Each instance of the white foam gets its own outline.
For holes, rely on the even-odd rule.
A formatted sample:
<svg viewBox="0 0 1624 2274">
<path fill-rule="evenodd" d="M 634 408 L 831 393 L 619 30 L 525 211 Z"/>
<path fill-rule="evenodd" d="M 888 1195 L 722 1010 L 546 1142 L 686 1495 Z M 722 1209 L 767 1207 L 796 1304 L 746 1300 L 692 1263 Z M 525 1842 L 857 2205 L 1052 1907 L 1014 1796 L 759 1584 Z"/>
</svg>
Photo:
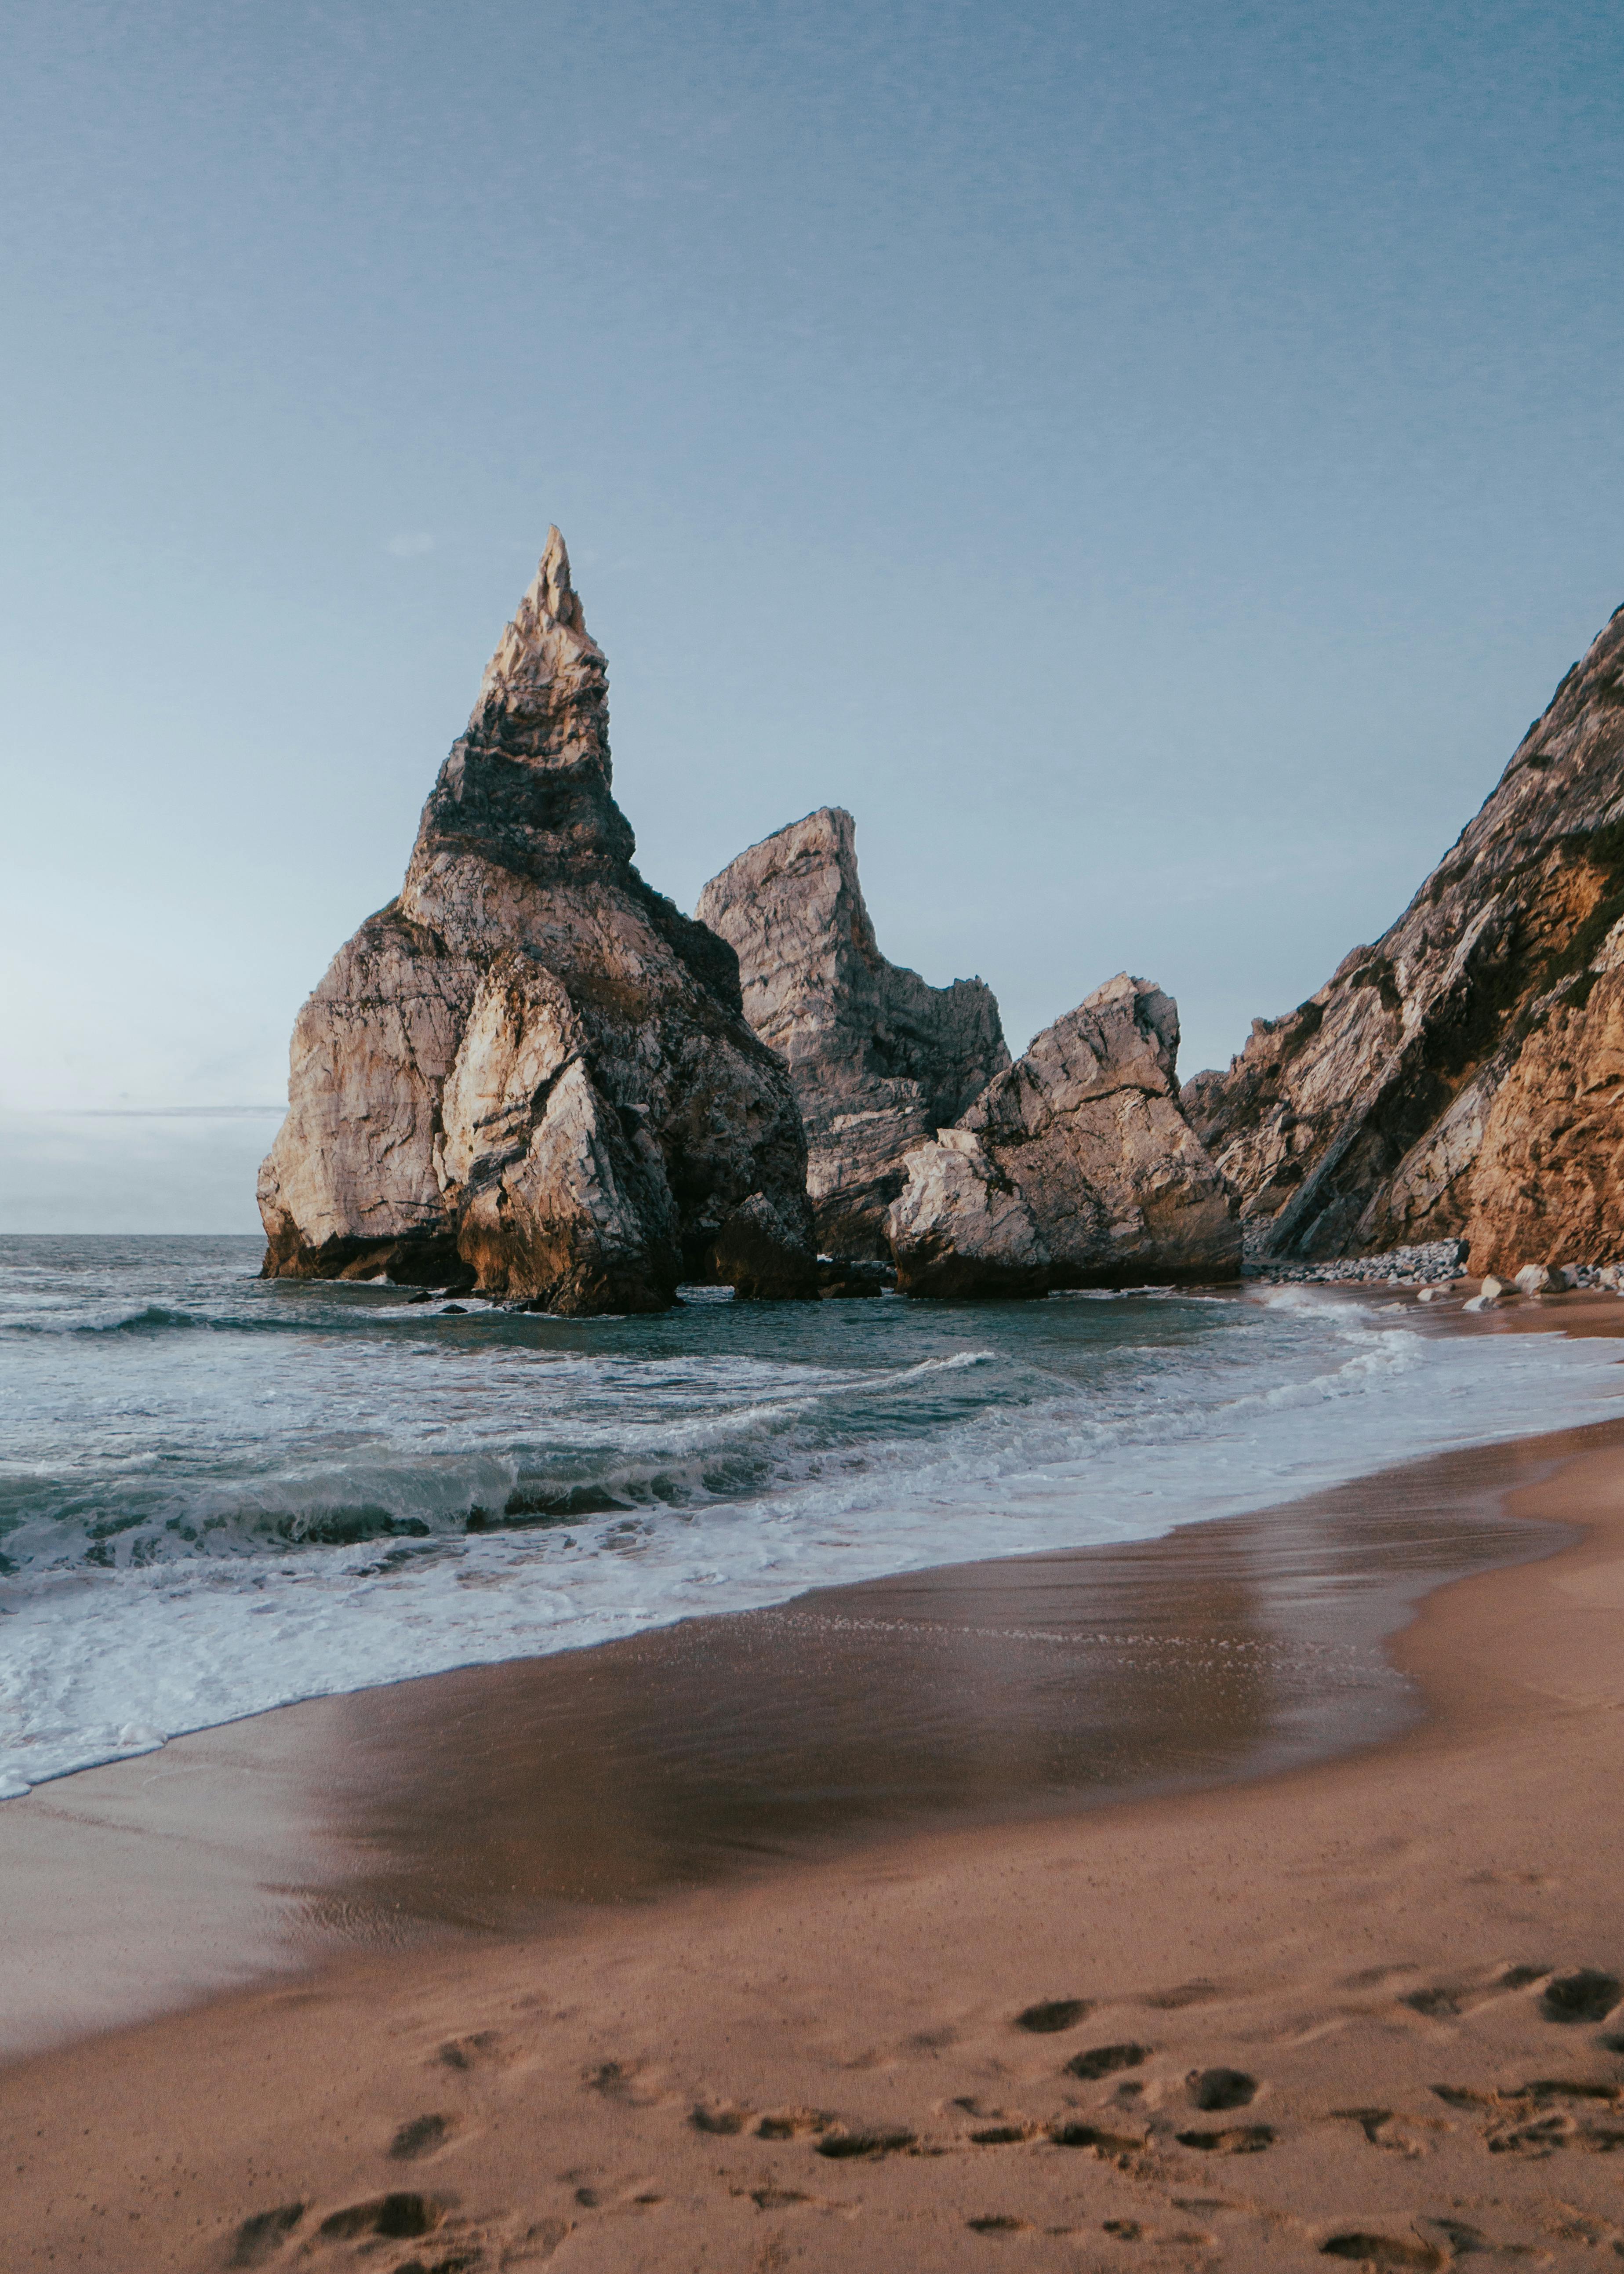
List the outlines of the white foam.
<svg viewBox="0 0 1624 2274">
<path fill-rule="evenodd" d="M 213 1330 L 107 1336 L 40 1337 L 16 1413 L 8 1477 L 25 1512 L 4 1544 L 25 1570 L 4 1586 L 0 1639 L 0 1794 L 273 1705 L 463 1665 L 582 1646 L 700 1613 L 774 1604 L 812 1586 L 962 1560 L 1155 1535 L 1177 1522 L 1258 1508 L 1429 1451 L 1599 1418 L 1617 1407 L 1619 1373 L 1605 1343 L 1426 1332 L 1364 1306 L 1293 1288 L 1267 1303 L 1162 1294 L 1086 1309 L 947 1310 L 853 1303 L 843 1322 L 738 1305 L 593 1332 L 537 1326 L 553 1343 L 500 1342 L 512 1322 L 446 1321 L 417 1340 L 395 1332 L 406 1306 L 353 1314 L 332 1294 L 298 1305 L 229 1291 L 195 1322 Z M 622 1504 L 530 1530 L 465 1531 L 471 1502 L 500 1511 L 511 1491 L 562 1499 L 573 1484 Z M 333 1547 L 298 1543 L 324 1511 L 381 1508 L 423 1535 Z"/>
</svg>

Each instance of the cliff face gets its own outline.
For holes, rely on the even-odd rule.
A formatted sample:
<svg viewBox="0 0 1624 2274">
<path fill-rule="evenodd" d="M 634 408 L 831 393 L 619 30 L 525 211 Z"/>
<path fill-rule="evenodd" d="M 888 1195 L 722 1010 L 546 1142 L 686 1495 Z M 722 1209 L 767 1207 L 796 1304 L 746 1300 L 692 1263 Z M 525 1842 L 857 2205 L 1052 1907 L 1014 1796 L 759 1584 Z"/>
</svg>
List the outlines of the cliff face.
<svg viewBox="0 0 1624 2274">
<path fill-rule="evenodd" d="M 1230 1196 L 1180 1109 L 1176 1075 L 1177 1006 L 1156 986 L 1122 974 L 1089 996 L 1079 1008 L 1037 1037 L 1027 1052 L 990 1083 L 959 1121 L 906 1157 L 906 1186 L 890 1212 L 889 1229 L 903 1291 L 951 1297 L 1038 1295 L 1054 1289 L 1233 1278 L 1240 1266 L 1240 1236 Z"/>
<path fill-rule="evenodd" d="M 1606 1261 L 1624 1249 L 1621 1096 L 1624 1092 L 1624 609 L 1564 680 L 1512 757 L 1496 789 L 1395 925 L 1372 946 L 1355 949 L 1320 990 L 1285 1018 L 1255 1021 L 1252 1038 L 1227 1072 L 1198 1074 L 1184 1092 L 1189 1116 L 1241 1198 L 1248 1252 L 1279 1260 L 1372 1252 L 1438 1238 L 1465 1237 L 1473 1272 L 1513 1270 L 1525 1261 Z"/>
<path fill-rule="evenodd" d="M 787 1061 L 808 1136 L 808 1183 L 820 1246 L 831 1255 L 883 1256 L 885 1212 L 903 1185 L 903 1154 L 959 1114 L 1009 1060 L 995 997 L 978 978 L 936 989 L 880 953 L 859 883 L 852 816 L 826 807 L 744 852 L 704 888 L 698 917 L 738 953 L 745 1013 L 758 1036 Z"/>
<path fill-rule="evenodd" d="M 612 796 L 605 656 L 587 633 L 562 539 L 554 529 L 537 575 L 487 668 L 467 732 L 452 748 L 427 802 L 401 896 L 359 928 L 298 1015 L 292 1043 L 289 1115 L 259 1174 L 268 1276 L 391 1276 L 405 1284 L 468 1284 L 564 1313 L 650 1309 L 669 1304 L 680 1278 L 730 1282 L 744 1295 L 812 1291 L 804 1138 L 788 1074 L 744 1020 L 733 951 L 645 884 L 632 864 L 633 832 Z"/>
</svg>

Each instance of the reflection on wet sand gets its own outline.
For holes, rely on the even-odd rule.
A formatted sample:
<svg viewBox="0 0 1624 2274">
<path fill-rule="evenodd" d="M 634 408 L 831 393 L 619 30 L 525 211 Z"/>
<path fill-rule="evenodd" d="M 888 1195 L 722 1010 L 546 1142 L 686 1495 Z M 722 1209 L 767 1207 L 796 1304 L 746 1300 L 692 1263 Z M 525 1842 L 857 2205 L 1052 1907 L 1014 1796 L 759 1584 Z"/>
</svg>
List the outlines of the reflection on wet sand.
<svg viewBox="0 0 1624 2274">
<path fill-rule="evenodd" d="M 319 1715 L 324 1813 L 350 1860 L 343 1871 L 354 1916 L 478 1928 L 530 1926 L 561 1907 L 648 1897 L 885 1832 L 1035 1814 L 1267 1773 L 1394 1733 L 1416 1710 L 1380 1648 L 1420 1595 L 1453 1575 L 1543 1552 L 1551 1536 L 1498 1514 L 1500 1493 L 1545 1472 L 1556 1439 L 1420 1463 L 1274 1510 L 1191 1528 L 1162 1540 L 925 1571 L 808 1595 L 784 1608 L 685 1623 L 581 1653 L 456 1672 L 296 1710 Z"/>
</svg>

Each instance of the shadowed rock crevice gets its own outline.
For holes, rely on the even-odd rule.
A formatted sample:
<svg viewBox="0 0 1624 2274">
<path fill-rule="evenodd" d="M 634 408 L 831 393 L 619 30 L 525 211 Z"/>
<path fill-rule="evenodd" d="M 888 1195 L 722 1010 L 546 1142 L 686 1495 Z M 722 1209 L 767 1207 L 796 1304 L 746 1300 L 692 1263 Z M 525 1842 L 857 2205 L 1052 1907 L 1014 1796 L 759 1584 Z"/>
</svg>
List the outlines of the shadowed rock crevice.
<svg viewBox="0 0 1624 2274">
<path fill-rule="evenodd" d="M 1607 1261 L 1624 1246 L 1624 1177 L 1618 1167 L 1618 1101 L 1624 1086 L 1624 611 L 1619 612 L 1560 684 L 1548 711 L 1531 726 L 1492 794 L 1394 926 L 1374 945 L 1355 948 L 1315 996 L 1280 1020 L 1254 1021 L 1252 1038 L 1227 1071 L 1199 1073 L 1184 1091 L 1190 1118 L 1241 1198 L 1247 1250 L 1262 1261 L 1365 1254 L 1454 1236 L 1468 1241 L 1472 1271 L 1508 1273 L 1525 1261 Z"/>
<path fill-rule="evenodd" d="M 957 1118 L 1009 1059 L 995 997 L 979 978 L 936 988 L 880 953 L 858 878 L 853 817 L 842 809 L 824 807 L 744 852 L 704 888 L 698 916 L 737 952 L 746 1014 L 757 1035 L 788 1063 L 808 1140 L 808 1185 L 820 1248 L 838 1258 L 884 1256 L 886 1210 L 902 1188 L 904 1153 Z"/>
<path fill-rule="evenodd" d="M 815 1292 L 802 1129 L 788 1074 L 742 1016 L 736 958 L 726 944 L 648 885 L 632 865 L 633 832 L 612 796 L 605 659 L 588 633 L 558 531 L 486 670 L 475 711 L 428 796 L 401 897 L 360 927 L 299 1014 L 292 1042 L 289 1114 L 259 1175 L 268 1276 L 390 1277 L 404 1284 L 471 1286 L 565 1314 L 651 1310 L 669 1305 L 681 1279 L 726 1281 L 743 1295 L 779 1296 Z"/>
</svg>

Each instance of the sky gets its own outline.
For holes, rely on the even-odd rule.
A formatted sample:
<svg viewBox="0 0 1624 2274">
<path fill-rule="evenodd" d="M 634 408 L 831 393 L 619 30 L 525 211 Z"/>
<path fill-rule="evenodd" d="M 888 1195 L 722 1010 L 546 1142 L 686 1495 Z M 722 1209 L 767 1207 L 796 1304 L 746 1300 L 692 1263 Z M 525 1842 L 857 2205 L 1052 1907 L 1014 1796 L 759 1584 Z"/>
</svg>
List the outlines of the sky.
<svg viewBox="0 0 1624 2274">
<path fill-rule="evenodd" d="M 252 1231 L 254 1167 L 274 1132 L 293 1015 L 345 937 L 397 890 L 422 802 L 554 521 L 609 668 L 616 781 L 648 878 L 684 905 L 743 847 L 824 802 L 849 806 L 881 947 L 937 983 L 977 972 L 995 986 L 1013 1048 L 1124 967 L 1179 999 L 1184 1073 L 1226 1058 L 1389 922 L 1492 786 L 1522 731 L 1624 594 L 1624 17 L 1590 4 L 553 4 L 13 0 L 0 30 L 0 1231 Z"/>
</svg>

